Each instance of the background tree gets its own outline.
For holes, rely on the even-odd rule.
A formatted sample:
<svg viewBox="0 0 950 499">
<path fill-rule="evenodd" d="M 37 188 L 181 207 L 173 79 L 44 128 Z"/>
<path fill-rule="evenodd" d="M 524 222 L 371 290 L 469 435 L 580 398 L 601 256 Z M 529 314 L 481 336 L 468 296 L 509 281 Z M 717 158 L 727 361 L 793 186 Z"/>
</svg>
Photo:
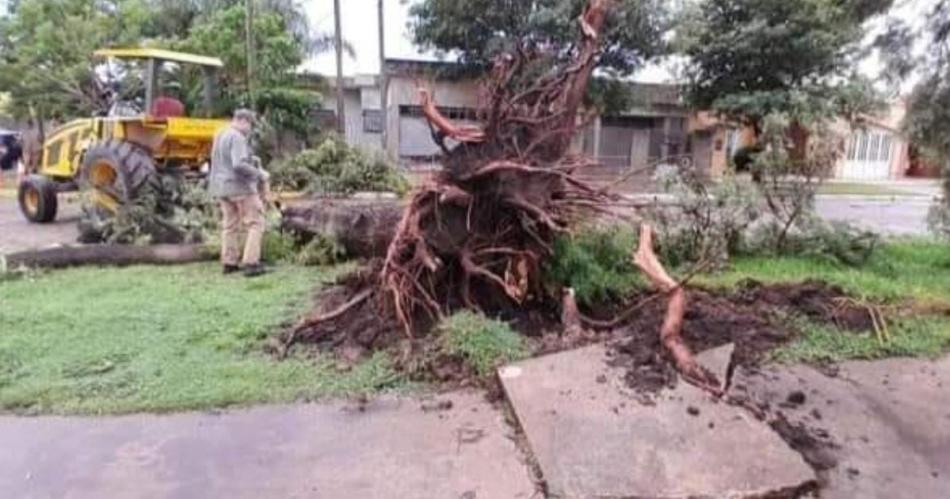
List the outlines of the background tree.
<svg viewBox="0 0 950 499">
<path fill-rule="evenodd" d="M 576 22 L 586 4 L 585 0 L 538 0 L 529 2 L 517 0 L 424 0 L 410 7 L 410 26 L 414 42 L 422 48 L 439 52 L 457 54 L 462 74 L 485 74 L 497 55 L 518 50 L 543 53 L 543 57 L 532 59 L 534 70 L 523 72 L 526 77 L 543 74 L 548 68 L 568 60 L 576 47 Z M 622 89 L 610 83 L 610 79 L 631 74 L 649 60 L 666 52 L 662 35 L 669 25 L 667 2 L 660 0 L 617 0 L 615 8 L 604 29 L 604 49 L 597 62 L 601 77 L 589 89 L 590 103 L 600 107 L 620 107 L 629 103 Z"/>
<path fill-rule="evenodd" d="M 143 28 L 150 16 L 148 6 L 141 0 L 123 0 L 92 2 L 85 0 L 24 0 L 18 4 L 15 15 L 0 19 L 0 87 L 9 92 L 10 98 L 7 108 L 15 117 L 21 118 L 36 114 L 50 118 L 63 119 L 78 116 L 88 116 L 107 107 L 102 81 L 95 76 L 95 63 L 91 57 L 93 51 L 101 47 L 136 43 L 143 37 Z"/>
<path fill-rule="evenodd" d="M 929 220 L 932 230 L 950 240 L 950 0 L 935 0 L 927 13 L 926 20 L 921 29 L 915 30 L 902 23 L 893 23 L 877 40 L 887 58 L 888 68 L 886 74 L 898 82 L 913 74 L 920 79 L 909 96 L 904 129 L 912 144 L 920 149 L 926 159 L 941 166 L 943 178 L 943 200 L 931 209 Z M 915 43 L 924 50 L 914 51 Z"/>
<path fill-rule="evenodd" d="M 689 59 L 686 71 L 689 81 L 689 100 L 699 109 L 712 109 L 733 120 L 752 127 L 758 132 L 763 118 L 772 113 L 785 113 L 802 120 L 838 115 L 853 118 L 873 108 L 876 102 L 869 82 L 856 73 L 856 59 L 861 53 L 860 43 L 865 33 L 863 22 L 889 9 L 891 0 L 705 0 L 685 10 L 679 26 L 679 47 Z"/>
<path fill-rule="evenodd" d="M 8 112 L 19 118 L 30 116 L 62 120 L 105 113 L 110 105 L 102 63 L 91 56 L 97 48 L 121 46 L 150 46 L 186 50 L 219 57 L 226 63 L 221 72 L 216 114 L 221 115 L 240 105 L 248 104 L 243 0 L 22 0 L 12 16 L 0 19 L 0 86 L 9 92 Z M 312 132 L 310 112 L 319 102 L 320 84 L 300 78 L 296 71 L 307 55 L 331 47 L 330 37 L 313 33 L 298 2 L 291 0 L 258 0 L 259 15 L 255 19 L 253 34 L 257 55 L 253 100 L 271 128 L 268 144 L 280 146 L 278 138 L 288 132 L 301 138 Z M 200 91 L 198 72 L 192 68 L 182 73 L 186 91 L 185 100 L 198 106 Z M 127 91 L 141 88 L 141 75 L 131 71 L 123 88 Z"/>
<path fill-rule="evenodd" d="M 313 130 L 312 112 L 320 102 L 319 84 L 305 80 L 298 75 L 297 70 L 310 50 L 310 39 L 293 27 L 294 17 L 278 10 L 264 10 L 255 15 L 253 31 L 256 58 L 253 87 L 254 96 L 248 95 L 247 66 L 245 51 L 245 9 L 238 3 L 230 7 L 214 11 L 210 15 L 199 17 L 187 38 L 177 42 L 172 46 L 186 51 L 214 55 L 222 59 L 225 67 L 218 74 L 218 108 L 216 114 L 221 115 L 238 106 L 249 106 L 252 101 L 272 129 L 267 135 L 267 143 L 278 148 L 282 131 L 290 132 L 303 141 Z M 189 87 L 189 95 L 197 102 L 200 94 L 199 77 L 195 74 Z"/>
</svg>

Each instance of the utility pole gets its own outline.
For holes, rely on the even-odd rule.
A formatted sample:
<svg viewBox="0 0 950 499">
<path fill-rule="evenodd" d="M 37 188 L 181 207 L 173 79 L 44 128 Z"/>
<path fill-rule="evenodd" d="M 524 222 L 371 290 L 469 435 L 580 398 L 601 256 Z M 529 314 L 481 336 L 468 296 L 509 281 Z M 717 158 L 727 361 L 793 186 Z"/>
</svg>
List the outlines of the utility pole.
<svg viewBox="0 0 950 499">
<path fill-rule="evenodd" d="M 345 137 L 345 119 L 344 96 L 343 67 L 343 42 L 341 26 L 341 15 L 340 0 L 334 0 L 335 36 L 336 70 L 336 89 L 337 111 L 337 129 L 341 137 Z"/>
<path fill-rule="evenodd" d="M 379 76 L 380 108 L 380 118 L 382 122 L 381 140 L 382 152 L 388 156 L 388 75 L 386 71 L 385 59 L 385 38 L 384 15 L 384 0 L 378 0 L 378 26 L 379 48 L 379 65 L 380 63 Z"/>
<path fill-rule="evenodd" d="M 254 0 L 245 0 L 246 14 L 245 18 L 246 58 L 246 84 L 248 104 L 251 109 L 255 109 L 255 100 L 253 90 L 254 64 L 255 62 L 255 48 L 253 27 L 254 19 Z"/>
</svg>

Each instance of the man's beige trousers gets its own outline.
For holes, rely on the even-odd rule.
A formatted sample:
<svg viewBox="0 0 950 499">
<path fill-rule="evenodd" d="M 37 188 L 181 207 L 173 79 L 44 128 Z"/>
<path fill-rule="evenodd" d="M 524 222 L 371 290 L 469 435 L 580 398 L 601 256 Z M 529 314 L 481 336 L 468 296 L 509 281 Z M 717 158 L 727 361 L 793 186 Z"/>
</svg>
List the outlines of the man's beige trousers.
<svg viewBox="0 0 950 499">
<path fill-rule="evenodd" d="M 260 262 L 262 239 L 265 227 L 264 206 L 260 196 L 256 194 L 221 199 L 220 204 L 223 216 L 221 260 L 224 265 L 236 265 L 240 262 L 245 265 L 253 265 Z M 243 250 L 243 259 L 241 253 L 240 239 L 242 226 L 247 235 Z"/>
</svg>

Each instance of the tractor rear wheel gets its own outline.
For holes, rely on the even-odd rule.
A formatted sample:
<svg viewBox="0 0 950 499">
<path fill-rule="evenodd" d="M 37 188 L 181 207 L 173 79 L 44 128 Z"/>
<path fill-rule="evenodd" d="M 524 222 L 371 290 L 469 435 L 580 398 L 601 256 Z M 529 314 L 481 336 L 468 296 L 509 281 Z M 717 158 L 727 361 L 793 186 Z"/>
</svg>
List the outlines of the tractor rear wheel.
<svg viewBox="0 0 950 499">
<path fill-rule="evenodd" d="M 54 220 L 56 215 L 58 206 L 57 195 L 57 187 L 54 181 L 42 175 L 29 175 L 20 184 L 18 190 L 18 201 L 21 211 L 28 220 L 35 223 L 48 223 Z"/>
<path fill-rule="evenodd" d="M 119 206 L 135 199 L 150 184 L 156 182 L 157 177 L 155 164 L 149 152 L 140 146 L 122 140 L 111 140 L 90 146 L 86 151 L 80 169 L 80 184 L 83 189 L 92 194 L 95 206 L 114 213 L 118 210 Z"/>
</svg>

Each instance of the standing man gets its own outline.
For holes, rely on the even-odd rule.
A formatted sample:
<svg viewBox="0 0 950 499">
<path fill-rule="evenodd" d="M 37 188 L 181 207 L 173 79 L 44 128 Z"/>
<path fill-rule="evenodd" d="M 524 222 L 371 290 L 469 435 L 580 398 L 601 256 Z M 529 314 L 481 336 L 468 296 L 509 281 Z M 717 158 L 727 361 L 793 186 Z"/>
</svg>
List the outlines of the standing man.
<svg viewBox="0 0 950 499">
<path fill-rule="evenodd" d="M 245 275 L 249 277 L 259 276 L 267 272 L 260 261 L 262 237 L 265 227 L 264 206 L 259 187 L 267 183 L 270 174 L 255 165 L 255 161 L 249 150 L 247 137 L 254 126 L 255 114 L 248 109 L 238 109 L 234 114 L 231 124 L 218 133 L 214 139 L 211 157 L 210 194 L 219 200 L 222 213 L 222 235 L 221 258 L 224 274 L 240 271 L 239 259 Z M 247 232 L 242 257 L 239 231 L 242 225 Z"/>
</svg>

